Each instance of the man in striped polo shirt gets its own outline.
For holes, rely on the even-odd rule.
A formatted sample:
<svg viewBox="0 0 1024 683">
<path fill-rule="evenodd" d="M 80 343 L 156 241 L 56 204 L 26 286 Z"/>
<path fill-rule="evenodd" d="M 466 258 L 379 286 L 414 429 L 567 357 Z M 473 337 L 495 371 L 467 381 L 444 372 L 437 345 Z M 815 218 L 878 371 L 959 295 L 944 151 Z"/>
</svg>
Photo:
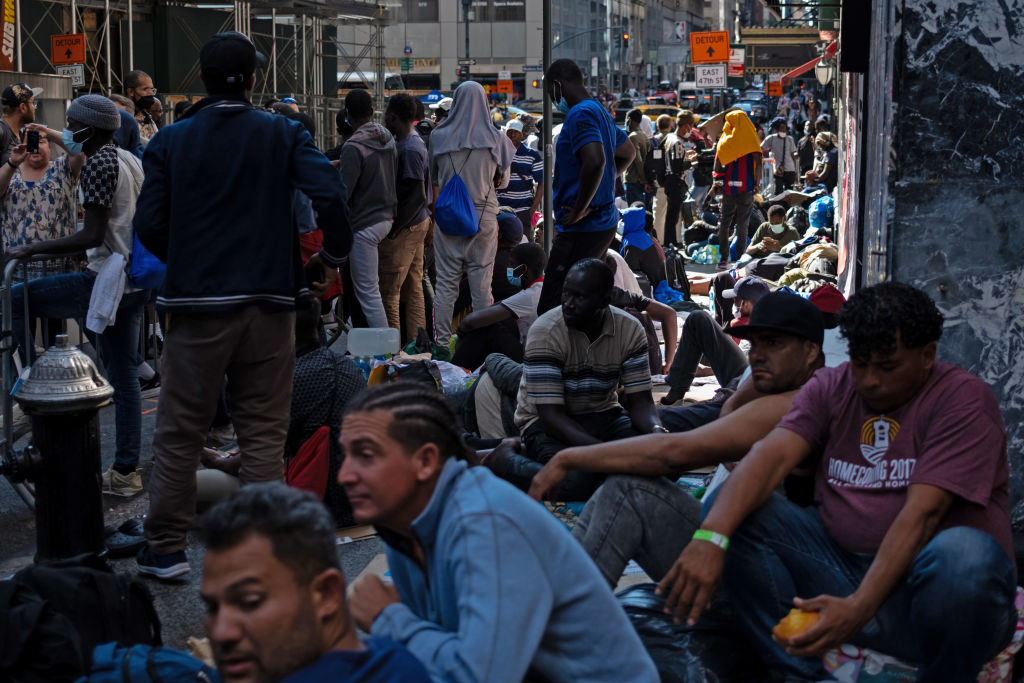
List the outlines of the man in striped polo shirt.
<svg viewBox="0 0 1024 683">
<path fill-rule="evenodd" d="M 541 201 L 543 193 L 543 161 L 540 153 L 524 144 L 523 122 L 514 118 L 505 127 L 505 133 L 515 146 L 516 151 L 511 164 L 509 185 L 505 188 L 497 191 L 500 205 L 511 208 L 522 223 L 524 232 L 529 241 L 534 241 L 532 218 Z"/>
<path fill-rule="evenodd" d="M 504 463 L 488 463 L 496 472 L 526 490 L 534 474 L 558 452 L 570 446 L 591 445 L 667 429 L 661 425 L 652 397 L 646 335 L 638 321 L 631 315 L 610 305 L 614 277 L 609 267 L 597 259 L 583 259 L 571 267 L 562 289 L 562 305 L 543 314 L 531 327 L 525 344 L 523 371 L 514 420 L 521 431 L 527 457 L 509 455 Z M 592 473 L 576 472 L 569 475 L 557 493 L 559 500 L 586 500 L 600 484 L 604 476 Z M 619 403 L 617 388 L 623 387 L 627 409 Z"/>
</svg>

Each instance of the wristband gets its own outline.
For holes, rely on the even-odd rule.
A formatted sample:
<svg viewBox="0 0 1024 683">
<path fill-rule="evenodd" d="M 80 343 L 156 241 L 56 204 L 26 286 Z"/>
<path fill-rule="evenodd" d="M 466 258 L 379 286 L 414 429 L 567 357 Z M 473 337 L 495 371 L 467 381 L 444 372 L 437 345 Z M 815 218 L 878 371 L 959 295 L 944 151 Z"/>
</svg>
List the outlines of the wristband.
<svg viewBox="0 0 1024 683">
<path fill-rule="evenodd" d="M 19 168 L 19 165 L 13 162 L 12 160 L 8 159 L 6 163 L 13 169 L 16 170 Z"/>
<path fill-rule="evenodd" d="M 729 539 L 725 535 L 705 529 L 699 529 L 694 532 L 692 538 L 696 540 L 701 540 L 709 542 L 719 547 L 723 550 L 727 550 L 729 543 Z"/>
<path fill-rule="evenodd" d="M 718 172 L 713 172 L 712 175 L 713 178 L 720 179 L 725 178 L 726 173 Z"/>
<path fill-rule="evenodd" d="M 651 433 L 663 433 L 667 434 L 671 432 L 662 425 L 659 424 L 653 427 Z"/>
</svg>

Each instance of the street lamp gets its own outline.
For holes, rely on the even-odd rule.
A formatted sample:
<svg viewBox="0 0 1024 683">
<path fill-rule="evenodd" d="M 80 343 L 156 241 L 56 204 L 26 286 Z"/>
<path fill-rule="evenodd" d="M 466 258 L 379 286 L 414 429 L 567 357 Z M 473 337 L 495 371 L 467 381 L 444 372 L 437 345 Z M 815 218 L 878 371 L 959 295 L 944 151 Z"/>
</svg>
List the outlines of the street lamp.
<svg viewBox="0 0 1024 683">
<path fill-rule="evenodd" d="M 825 86 L 832 80 L 832 66 L 823 55 L 814 68 L 816 78 L 820 85 Z"/>
</svg>

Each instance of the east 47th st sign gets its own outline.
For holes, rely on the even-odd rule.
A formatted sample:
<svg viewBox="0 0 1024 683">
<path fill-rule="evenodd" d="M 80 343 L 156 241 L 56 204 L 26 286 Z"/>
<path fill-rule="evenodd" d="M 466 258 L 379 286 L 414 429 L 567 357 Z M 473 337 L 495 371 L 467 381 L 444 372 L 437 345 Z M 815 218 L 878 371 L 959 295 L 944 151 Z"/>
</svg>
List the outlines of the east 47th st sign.
<svg viewBox="0 0 1024 683">
<path fill-rule="evenodd" d="M 721 63 L 728 62 L 730 48 L 728 31 L 711 31 L 709 32 L 695 32 L 690 34 L 690 49 L 691 63 L 695 64 L 702 63 Z"/>
</svg>

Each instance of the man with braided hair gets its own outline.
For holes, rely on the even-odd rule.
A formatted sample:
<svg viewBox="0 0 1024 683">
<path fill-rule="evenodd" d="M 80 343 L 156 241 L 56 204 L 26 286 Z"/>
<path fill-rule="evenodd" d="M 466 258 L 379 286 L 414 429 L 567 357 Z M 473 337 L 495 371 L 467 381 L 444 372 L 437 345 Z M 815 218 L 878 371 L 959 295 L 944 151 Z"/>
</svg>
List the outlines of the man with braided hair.
<svg viewBox="0 0 1024 683">
<path fill-rule="evenodd" d="M 748 636 L 762 658 L 780 677 L 819 680 L 827 677 L 820 654 L 849 641 L 919 664 L 918 681 L 974 681 L 981 667 L 1007 644 L 1014 630 L 1015 565 L 1008 512 L 1008 468 L 1005 430 L 996 398 L 984 382 L 960 368 L 935 360 L 944 318 L 927 294 L 907 284 L 889 282 L 856 292 L 838 313 L 840 331 L 849 343 L 850 363 L 818 370 L 794 398 L 792 408 L 779 425 L 754 447 L 711 499 L 705 502 L 701 527 L 658 588 L 668 595 L 666 608 L 695 623 L 721 579 Z M 810 457 L 816 458 L 815 507 L 801 508 L 772 492 L 795 465 Z M 819 614 L 817 622 L 799 636 L 773 641 L 771 629 L 791 607 Z"/>
<path fill-rule="evenodd" d="M 516 488 L 494 476 L 484 467 L 468 468 L 455 414 L 439 393 L 412 382 L 371 387 L 353 400 L 343 421 L 341 442 L 345 458 L 338 478 L 348 495 L 356 522 L 375 524 L 387 545 L 387 557 L 394 586 L 385 585 L 376 575 L 354 582 L 348 601 L 357 626 L 375 636 L 386 636 L 405 646 L 424 663 L 433 679 L 460 682 L 517 683 L 526 677 L 552 681 L 658 681 L 657 672 L 627 618 L 593 563 L 557 520 Z"/>
</svg>

